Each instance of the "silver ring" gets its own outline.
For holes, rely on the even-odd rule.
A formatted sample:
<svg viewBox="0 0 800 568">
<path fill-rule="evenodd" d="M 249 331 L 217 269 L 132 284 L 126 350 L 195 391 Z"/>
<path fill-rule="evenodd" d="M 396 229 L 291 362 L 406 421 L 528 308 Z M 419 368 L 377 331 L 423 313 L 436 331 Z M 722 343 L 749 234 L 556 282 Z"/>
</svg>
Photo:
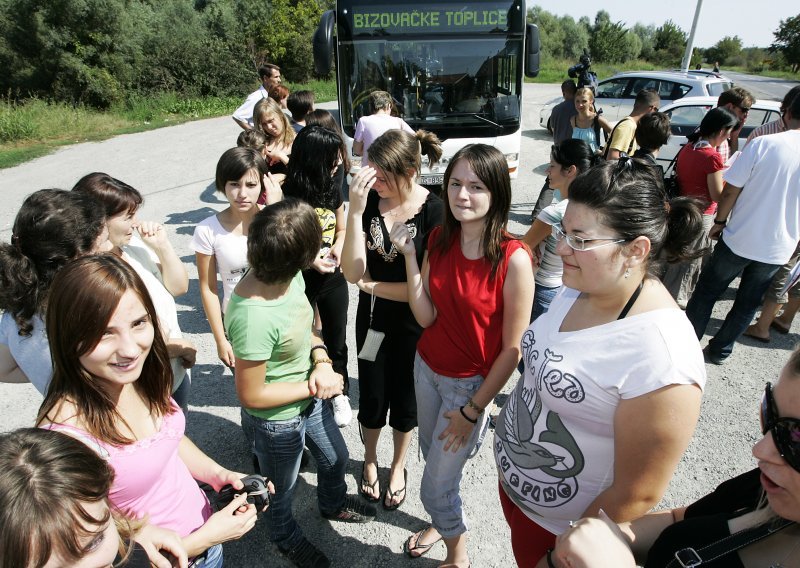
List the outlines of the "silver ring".
<svg viewBox="0 0 800 568">
<path fill-rule="evenodd" d="M 577 524 L 577 522 L 572 520 L 568 523 L 570 528 L 574 528 Z"/>
</svg>

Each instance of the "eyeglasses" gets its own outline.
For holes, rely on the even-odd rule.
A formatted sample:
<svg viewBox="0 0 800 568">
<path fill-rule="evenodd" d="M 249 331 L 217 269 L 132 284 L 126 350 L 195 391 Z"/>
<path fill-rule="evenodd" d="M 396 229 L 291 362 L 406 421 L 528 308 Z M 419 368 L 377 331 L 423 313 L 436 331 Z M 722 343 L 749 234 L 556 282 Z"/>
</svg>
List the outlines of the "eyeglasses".
<svg viewBox="0 0 800 568">
<path fill-rule="evenodd" d="M 736 106 L 743 112 L 741 113 L 748 114 L 751 109 L 751 107 L 745 107 L 738 105 Z"/>
<path fill-rule="evenodd" d="M 800 472 L 800 419 L 779 416 L 772 391 L 772 384 L 767 382 L 762 402 L 760 416 L 763 435 L 771 431 L 774 443 L 781 457 L 796 471 Z"/>
<path fill-rule="evenodd" d="M 561 224 L 553 224 L 553 233 L 557 241 L 565 240 L 569 247 L 576 251 L 588 251 L 614 244 L 625 242 L 627 240 L 613 237 L 583 238 L 565 233 Z M 598 241 L 610 241 L 592 245 L 592 244 Z"/>
</svg>

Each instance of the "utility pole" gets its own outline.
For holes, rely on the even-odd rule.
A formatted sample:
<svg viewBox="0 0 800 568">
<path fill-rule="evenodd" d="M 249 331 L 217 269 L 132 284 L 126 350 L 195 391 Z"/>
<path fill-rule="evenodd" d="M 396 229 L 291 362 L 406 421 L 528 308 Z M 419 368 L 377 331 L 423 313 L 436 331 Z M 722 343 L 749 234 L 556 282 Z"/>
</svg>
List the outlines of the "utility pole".
<svg viewBox="0 0 800 568">
<path fill-rule="evenodd" d="M 691 62 L 691 60 L 694 44 L 694 38 L 702 6 L 703 0 L 697 0 L 697 3 L 691 31 L 688 37 L 686 48 L 681 65 L 682 72 L 687 72 Z"/>
</svg>

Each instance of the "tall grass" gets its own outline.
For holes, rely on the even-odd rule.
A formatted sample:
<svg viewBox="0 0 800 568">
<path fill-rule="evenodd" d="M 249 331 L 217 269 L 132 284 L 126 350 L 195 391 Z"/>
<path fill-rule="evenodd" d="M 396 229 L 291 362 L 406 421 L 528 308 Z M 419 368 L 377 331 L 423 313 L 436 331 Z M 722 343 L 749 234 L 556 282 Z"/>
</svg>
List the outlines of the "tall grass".
<svg viewBox="0 0 800 568">
<path fill-rule="evenodd" d="M 34 98 L 18 102 L 9 97 L 0 101 L 0 168 L 10 167 L 45 154 L 62 145 L 91 140 L 104 139 L 118 134 L 142 131 L 194 120 L 231 114 L 242 102 L 247 93 L 243 93 L 241 97 L 186 97 L 176 93 L 163 93 L 155 95 L 131 95 L 123 102 L 117 104 L 107 111 L 100 111 L 86 107 L 46 101 Z M 335 81 L 313 81 L 305 84 L 287 84 L 290 90 L 308 89 L 314 91 L 316 102 L 325 102 L 337 98 Z"/>
</svg>

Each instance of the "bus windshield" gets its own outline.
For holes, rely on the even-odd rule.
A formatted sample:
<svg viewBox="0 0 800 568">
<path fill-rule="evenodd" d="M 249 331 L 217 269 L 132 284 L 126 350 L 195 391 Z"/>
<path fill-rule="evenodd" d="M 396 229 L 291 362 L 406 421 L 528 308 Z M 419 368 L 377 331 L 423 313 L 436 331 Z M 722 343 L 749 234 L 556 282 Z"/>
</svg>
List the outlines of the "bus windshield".
<svg viewBox="0 0 800 568">
<path fill-rule="evenodd" d="M 341 45 L 339 54 L 340 100 L 344 131 L 352 137 L 357 119 L 369 112 L 368 97 L 376 89 L 388 91 L 392 96 L 399 115 L 414 129 L 422 128 L 436 132 L 442 138 L 461 135 L 466 128 L 474 134 L 476 128 L 485 135 L 494 136 L 516 131 L 520 123 L 519 98 L 522 39 L 509 41 L 504 38 L 481 38 L 477 39 L 366 41 Z"/>
</svg>

